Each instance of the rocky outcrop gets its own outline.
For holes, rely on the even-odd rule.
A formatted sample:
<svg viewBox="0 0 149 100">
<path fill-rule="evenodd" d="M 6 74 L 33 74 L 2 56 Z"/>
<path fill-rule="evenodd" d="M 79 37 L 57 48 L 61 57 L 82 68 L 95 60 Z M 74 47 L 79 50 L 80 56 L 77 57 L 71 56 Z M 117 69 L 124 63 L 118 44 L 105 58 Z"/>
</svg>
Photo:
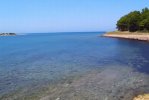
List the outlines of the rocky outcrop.
<svg viewBox="0 0 149 100">
<path fill-rule="evenodd" d="M 0 36 L 16 36 L 16 34 L 14 33 L 0 33 Z"/>
</svg>

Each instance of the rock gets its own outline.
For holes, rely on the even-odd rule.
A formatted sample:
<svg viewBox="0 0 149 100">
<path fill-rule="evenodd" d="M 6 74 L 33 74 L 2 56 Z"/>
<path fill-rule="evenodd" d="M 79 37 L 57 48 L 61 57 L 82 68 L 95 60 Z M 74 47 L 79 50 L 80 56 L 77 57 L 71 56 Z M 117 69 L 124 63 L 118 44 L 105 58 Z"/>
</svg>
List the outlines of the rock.
<svg viewBox="0 0 149 100">
<path fill-rule="evenodd" d="M 149 100 L 149 94 L 143 94 L 145 95 L 140 95 L 134 98 L 133 100 Z"/>
<path fill-rule="evenodd" d="M 60 100 L 60 98 L 55 99 L 58 100 Z"/>
<path fill-rule="evenodd" d="M 17 34 L 13 33 L 0 33 L 0 36 L 15 36 Z"/>
</svg>

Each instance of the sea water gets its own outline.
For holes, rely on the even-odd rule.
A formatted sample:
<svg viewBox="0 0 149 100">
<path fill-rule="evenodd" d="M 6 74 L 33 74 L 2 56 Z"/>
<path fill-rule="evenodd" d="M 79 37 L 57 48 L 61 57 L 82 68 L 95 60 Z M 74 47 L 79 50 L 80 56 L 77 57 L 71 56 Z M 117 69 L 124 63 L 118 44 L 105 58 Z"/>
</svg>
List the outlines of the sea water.
<svg viewBox="0 0 149 100">
<path fill-rule="evenodd" d="M 137 70 L 138 72 L 142 73 L 149 74 L 149 43 L 145 42 L 136 41 L 119 39 L 111 38 L 100 37 L 101 34 L 104 34 L 104 32 L 68 32 L 64 33 L 37 33 L 22 35 L 4 37 L 0 37 L 0 96 L 13 93 L 13 92 L 18 90 L 29 86 L 33 88 L 39 85 L 41 86 L 46 84 L 50 84 L 55 82 L 59 82 L 62 79 L 66 78 L 70 76 L 74 76 L 91 70 L 95 70 L 104 66 L 108 65 L 121 65 L 130 66 Z"/>
</svg>

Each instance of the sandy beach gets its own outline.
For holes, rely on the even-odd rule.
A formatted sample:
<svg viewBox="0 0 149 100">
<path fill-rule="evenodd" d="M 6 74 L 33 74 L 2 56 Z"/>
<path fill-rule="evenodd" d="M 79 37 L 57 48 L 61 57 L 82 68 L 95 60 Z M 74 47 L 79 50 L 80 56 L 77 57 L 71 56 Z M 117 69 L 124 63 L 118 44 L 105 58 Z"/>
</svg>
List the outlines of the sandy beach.
<svg viewBox="0 0 149 100">
<path fill-rule="evenodd" d="M 148 33 L 144 33 L 134 32 L 135 33 L 127 32 L 121 32 L 118 31 L 114 32 L 109 32 L 101 36 L 105 37 L 118 38 L 129 39 L 134 40 L 145 41 L 149 42 L 149 34 Z"/>
</svg>

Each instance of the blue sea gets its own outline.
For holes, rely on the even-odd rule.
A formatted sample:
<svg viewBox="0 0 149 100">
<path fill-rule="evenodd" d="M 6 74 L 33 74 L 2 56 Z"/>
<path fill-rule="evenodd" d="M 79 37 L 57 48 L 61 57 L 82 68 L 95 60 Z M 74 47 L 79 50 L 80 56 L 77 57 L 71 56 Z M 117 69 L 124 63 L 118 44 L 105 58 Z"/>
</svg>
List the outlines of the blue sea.
<svg viewBox="0 0 149 100">
<path fill-rule="evenodd" d="M 147 76 L 149 73 L 149 43 L 145 42 L 136 41 L 121 39 L 110 38 L 100 37 L 105 32 L 66 32 L 64 33 L 37 33 L 21 35 L 4 37 L 0 37 L 0 97 L 2 97 L 7 94 L 7 95 L 27 87 L 32 87 L 33 89 L 37 86 L 41 86 L 47 84 L 51 84 L 57 82 L 68 77 L 78 75 L 92 70 L 96 70 L 101 68 L 107 65 L 119 65 L 130 66 L 134 68 L 137 72 L 146 74 Z"/>
</svg>

